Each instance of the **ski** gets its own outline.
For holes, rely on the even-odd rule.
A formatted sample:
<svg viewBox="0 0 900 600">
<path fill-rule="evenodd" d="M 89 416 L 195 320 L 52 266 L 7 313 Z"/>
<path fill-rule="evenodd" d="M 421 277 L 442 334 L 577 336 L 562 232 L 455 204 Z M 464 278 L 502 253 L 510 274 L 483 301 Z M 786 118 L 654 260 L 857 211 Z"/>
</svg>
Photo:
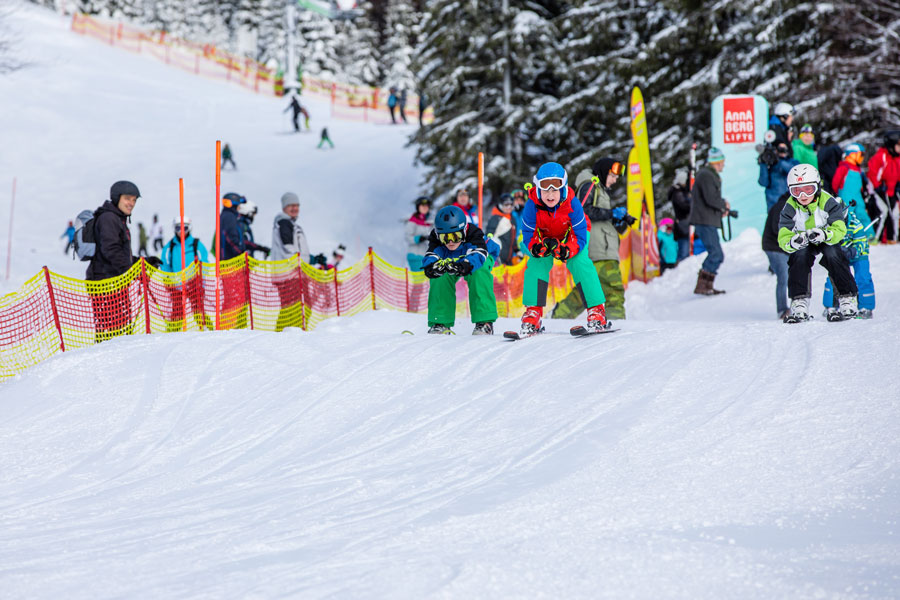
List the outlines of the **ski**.
<svg viewBox="0 0 900 600">
<path fill-rule="evenodd" d="M 534 333 L 523 336 L 515 331 L 507 331 L 503 333 L 503 338 L 509 340 L 513 341 L 526 339 L 544 333 L 544 328 Z"/>
<path fill-rule="evenodd" d="M 809 315 L 805 318 L 798 318 L 794 316 L 790 315 L 783 319 L 783 323 L 788 324 L 793 324 L 805 322 L 813 320 L 814 317 L 811 315 Z"/>
<path fill-rule="evenodd" d="M 570 329 L 570 334 L 575 337 L 584 337 L 597 334 L 604 334 L 619 331 L 619 329 L 588 330 L 585 326 L 575 326 Z"/>
</svg>

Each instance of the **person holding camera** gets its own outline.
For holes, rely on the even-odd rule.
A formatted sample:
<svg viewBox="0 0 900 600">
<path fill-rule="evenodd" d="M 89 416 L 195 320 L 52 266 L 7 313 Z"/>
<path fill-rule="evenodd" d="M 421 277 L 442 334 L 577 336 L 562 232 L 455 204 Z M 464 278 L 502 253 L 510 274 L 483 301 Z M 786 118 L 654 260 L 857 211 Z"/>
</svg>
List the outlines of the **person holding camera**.
<svg viewBox="0 0 900 600">
<path fill-rule="evenodd" d="M 776 105 L 769 122 L 769 131 L 774 132 L 774 138 L 770 142 L 775 149 L 780 143 L 784 143 L 788 147 L 789 155 L 793 157 L 792 143 L 793 137 L 793 121 L 794 107 L 790 104 L 785 102 L 781 102 Z M 766 136 L 768 142 L 771 136 Z"/>
<path fill-rule="evenodd" d="M 787 176 L 792 167 L 801 163 L 796 159 L 790 156 L 788 145 L 780 141 L 776 147 L 776 152 L 774 158 L 766 151 L 759 159 L 759 170 L 758 185 L 765 187 L 765 195 L 767 212 L 771 210 L 781 196 L 787 192 Z"/>
<path fill-rule="evenodd" d="M 604 157 L 595 162 L 591 171 L 585 169 L 579 173 L 576 179 L 576 196 L 581 199 L 584 212 L 591 224 L 588 254 L 598 275 L 606 300 L 606 316 L 610 318 L 625 319 L 625 291 L 619 264 L 619 233 L 623 233 L 636 220 L 622 207 L 611 208 L 610 189 L 624 172 L 624 164 L 612 158 Z M 552 318 L 575 319 L 585 308 L 581 292 L 574 288 L 566 298 L 557 304 L 552 313 Z M 593 184 L 592 175 L 599 179 L 599 183 Z"/>
<path fill-rule="evenodd" d="M 714 281 L 719 267 L 724 260 L 724 255 L 719 238 L 719 230 L 722 225 L 722 218 L 730 213 L 730 205 L 721 195 L 721 179 L 720 174 L 724 169 L 725 160 L 724 153 L 716 147 L 711 147 L 708 152 L 707 165 L 699 170 L 692 191 L 691 225 L 695 227 L 695 235 L 699 237 L 707 251 L 707 255 L 699 271 L 694 293 L 701 295 L 714 295 L 726 292 L 714 288 Z"/>
<path fill-rule="evenodd" d="M 857 297 L 858 289 L 846 255 L 840 247 L 847 231 L 845 205 L 823 190 L 818 170 L 810 165 L 801 164 L 793 167 L 789 173 L 787 182 L 790 195 L 779 217 L 778 244 L 788 255 L 788 293 L 791 299 L 790 312 L 784 319 L 784 323 L 795 323 L 808 320 L 811 291 L 811 271 L 817 257 L 821 255 L 821 261 L 837 291 L 839 303 L 838 311 L 828 316 L 829 320 L 843 320 L 857 317 Z"/>
</svg>

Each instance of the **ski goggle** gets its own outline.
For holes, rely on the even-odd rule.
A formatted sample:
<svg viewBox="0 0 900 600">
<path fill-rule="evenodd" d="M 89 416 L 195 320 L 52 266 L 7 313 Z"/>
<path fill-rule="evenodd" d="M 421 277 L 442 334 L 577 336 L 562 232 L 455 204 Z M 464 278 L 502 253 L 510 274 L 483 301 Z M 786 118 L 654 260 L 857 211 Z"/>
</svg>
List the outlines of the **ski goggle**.
<svg viewBox="0 0 900 600">
<path fill-rule="evenodd" d="M 456 243 L 461 242 L 464 238 L 464 231 L 457 231 L 459 232 L 442 233 L 438 233 L 438 237 L 441 242 L 445 244 L 450 243 Z"/>
<path fill-rule="evenodd" d="M 609 173 L 615 175 L 620 176 L 625 173 L 625 168 L 623 164 L 619 162 L 614 162 L 610 168 Z"/>
<path fill-rule="evenodd" d="M 789 187 L 790 194 L 795 198 L 808 197 L 813 197 L 817 191 L 818 185 L 814 183 L 810 183 L 808 184 L 800 184 Z"/>
<path fill-rule="evenodd" d="M 538 181 L 538 186 L 542 191 L 555 190 L 561 190 L 563 186 L 563 180 L 560 178 L 553 177 L 551 178 L 546 178 Z"/>
</svg>

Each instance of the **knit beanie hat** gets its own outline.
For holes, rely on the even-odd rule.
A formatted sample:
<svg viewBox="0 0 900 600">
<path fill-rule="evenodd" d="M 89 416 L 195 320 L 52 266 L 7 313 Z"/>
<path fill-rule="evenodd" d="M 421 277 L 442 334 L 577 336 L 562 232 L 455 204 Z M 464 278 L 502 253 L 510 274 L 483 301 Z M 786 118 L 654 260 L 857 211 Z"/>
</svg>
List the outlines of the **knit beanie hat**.
<svg viewBox="0 0 900 600">
<path fill-rule="evenodd" d="M 710 163 L 721 162 L 725 160 L 724 153 L 719 149 L 715 147 L 711 147 L 708 152 L 707 158 L 707 162 Z"/>
<path fill-rule="evenodd" d="M 287 192 L 282 195 L 281 200 L 282 209 L 283 209 L 290 205 L 298 205 L 300 204 L 298 196 L 294 193 L 290 192 Z"/>
<path fill-rule="evenodd" d="M 617 161 L 613 158 L 607 157 L 603 157 L 594 162 L 592 169 L 593 174 L 598 177 L 603 185 L 605 186 L 606 182 L 606 178 L 612 165 Z"/>
</svg>

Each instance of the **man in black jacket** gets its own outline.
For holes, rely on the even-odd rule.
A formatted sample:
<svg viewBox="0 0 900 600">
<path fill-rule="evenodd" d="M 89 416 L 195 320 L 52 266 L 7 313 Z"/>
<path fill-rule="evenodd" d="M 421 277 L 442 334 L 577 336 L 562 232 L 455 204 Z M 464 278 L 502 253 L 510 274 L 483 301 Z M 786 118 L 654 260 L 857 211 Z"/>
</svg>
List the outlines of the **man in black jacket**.
<svg viewBox="0 0 900 600">
<path fill-rule="evenodd" d="M 724 260 L 724 255 L 719 238 L 719 230 L 723 216 L 727 215 L 730 208 L 729 204 L 721 195 L 721 179 L 719 174 L 724 168 L 725 157 L 721 150 L 712 146 L 708 153 L 707 165 L 699 170 L 692 192 L 692 208 L 690 222 L 695 228 L 696 235 L 700 238 L 707 250 L 707 255 L 698 274 L 698 278 L 694 293 L 704 295 L 712 295 L 724 292 L 713 287 L 718 268 Z"/>
<path fill-rule="evenodd" d="M 674 182 L 668 193 L 668 199 L 672 203 L 675 219 L 674 237 L 678 245 L 677 261 L 679 262 L 690 255 L 690 226 L 691 194 L 688 182 L 688 172 L 684 169 L 678 169 L 675 174 Z"/>
<path fill-rule="evenodd" d="M 136 185 L 129 181 L 117 181 L 110 188 L 110 199 L 94 212 L 93 231 L 95 251 L 86 272 L 86 280 L 93 282 L 98 282 L 125 274 L 139 258 L 133 256 L 128 222 L 140 193 Z M 129 295 L 130 284 L 105 282 L 87 285 L 95 318 L 95 341 L 99 343 L 114 336 L 132 332 L 131 307 Z M 152 257 L 147 261 L 158 267 L 160 259 Z"/>
<path fill-rule="evenodd" d="M 789 193 L 784 193 L 776 202 L 769 211 L 762 235 L 762 248 L 768 257 L 770 268 L 776 276 L 776 308 L 781 321 L 789 312 L 787 297 L 788 275 L 789 270 L 788 265 L 789 255 L 783 251 L 778 242 L 779 219 L 786 202 L 789 197 Z"/>
</svg>

